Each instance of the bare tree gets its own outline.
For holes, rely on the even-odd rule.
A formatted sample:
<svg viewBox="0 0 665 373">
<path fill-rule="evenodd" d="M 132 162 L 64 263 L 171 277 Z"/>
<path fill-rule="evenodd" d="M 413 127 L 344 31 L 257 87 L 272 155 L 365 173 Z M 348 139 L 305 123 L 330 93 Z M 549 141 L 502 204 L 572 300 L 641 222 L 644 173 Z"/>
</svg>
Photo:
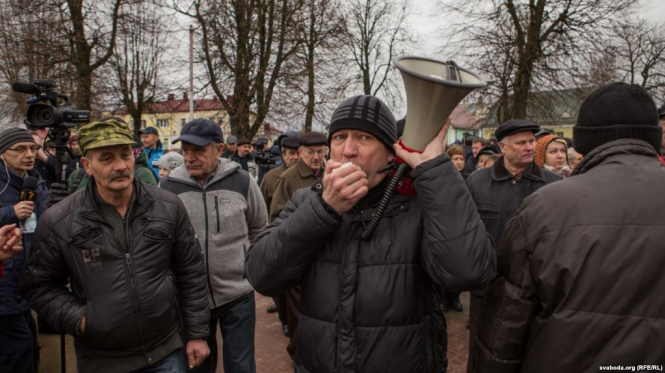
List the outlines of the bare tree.
<svg viewBox="0 0 665 373">
<path fill-rule="evenodd" d="M 460 22 L 451 28 L 453 34 L 462 36 L 457 39 L 458 45 L 470 50 L 477 50 L 487 43 L 493 45 L 495 51 L 508 52 L 509 62 L 506 67 L 514 70 L 508 74 L 513 76 L 511 97 L 505 109 L 508 117 L 517 118 L 526 118 L 529 94 L 533 90 L 534 82 L 540 87 L 566 87 L 577 73 L 578 58 L 592 42 L 604 37 L 619 15 L 625 16 L 639 0 L 496 0 L 476 1 L 445 1 L 446 9 L 453 9 Z M 493 58 L 490 54 L 480 58 Z M 500 76 L 507 76 L 506 72 L 500 72 Z"/>
<path fill-rule="evenodd" d="M 344 93 L 349 82 L 343 79 L 349 63 L 339 51 L 345 49 L 345 23 L 338 0 L 313 0 L 305 5 L 297 15 L 296 35 L 300 40 L 300 47 L 291 59 L 285 62 L 282 83 L 279 87 L 278 94 L 287 98 L 276 97 L 279 103 L 271 111 L 271 117 L 292 122 L 299 122 L 295 127 L 300 131 L 304 125 L 304 132 L 311 132 L 314 121 L 325 122 L 331 103 L 337 103 Z M 304 123 L 301 120 L 304 115 Z"/>
<path fill-rule="evenodd" d="M 612 45 L 619 61 L 618 72 L 627 83 L 642 85 L 648 92 L 662 94 L 665 87 L 665 24 L 653 25 L 644 20 L 631 21 L 616 25 L 613 29 L 614 39 Z"/>
<path fill-rule="evenodd" d="M 198 30 L 201 40 L 201 58 L 206 68 L 210 85 L 230 117 L 232 132 L 241 137 L 251 138 L 264 122 L 270 110 L 274 91 L 283 72 L 282 68 L 285 62 L 295 54 L 299 47 L 299 41 L 295 35 L 295 16 L 304 4 L 304 0 L 239 0 L 227 2 L 214 2 L 199 0 L 181 2 L 177 1 L 173 5 L 174 9 L 195 19 L 199 26 Z M 233 95 L 226 95 L 229 90 Z"/>
<path fill-rule="evenodd" d="M 76 89 L 74 101 L 78 109 L 91 110 L 94 95 L 92 82 L 95 71 L 105 64 L 113 55 L 120 16 L 120 9 L 125 0 L 102 0 L 85 2 L 85 0 L 51 0 L 53 5 L 60 9 L 60 17 L 66 25 L 65 34 L 69 43 L 69 51 L 66 55 L 74 68 Z"/>
<path fill-rule="evenodd" d="M 376 96 L 381 94 L 393 105 L 400 100 L 399 81 L 391 74 L 393 70 L 392 59 L 411 47 L 413 40 L 411 36 L 407 31 L 406 22 L 408 14 L 406 1 L 397 2 L 381 0 L 352 0 L 348 6 L 347 12 L 349 49 L 357 72 L 352 76 L 360 85 L 364 94 Z"/>
<path fill-rule="evenodd" d="M 158 91 L 157 82 L 158 74 L 162 69 L 167 61 L 165 52 L 168 48 L 166 25 L 163 19 L 163 13 L 155 5 L 142 1 L 137 3 L 129 5 L 125 11 L 123 22 L 118 27 L 118 35 L 114 54 L 110 61 L 111 68 L 116 78 L 112 85 L 115 96 L 126 107 L 134 122 L 134 131 L 140 130 L 141 116 L 146 106 L 154 101 Z"/>
<path fill-rule="evenodd" d="M 58 19 L 58 12 L 47 6 L 42 1 L 27 2 L 19 0 L 5 0 L 1 2 L 4 9 L 0 13 L 0 81 L 7 87 L 16 82 L 31 82 L 37 79 L 50 79 L 56 83 L 60 92 L 67 93 L 71 90 L 69 64 L 60 60 L 66 49 L 66 45 L 60 37 L 61 24 Z M 17 124 L 25 117 L 27 96 L 5 89 L 0 97 L 0 117 L 5 118 L 7 122 Z"/>
</svg>

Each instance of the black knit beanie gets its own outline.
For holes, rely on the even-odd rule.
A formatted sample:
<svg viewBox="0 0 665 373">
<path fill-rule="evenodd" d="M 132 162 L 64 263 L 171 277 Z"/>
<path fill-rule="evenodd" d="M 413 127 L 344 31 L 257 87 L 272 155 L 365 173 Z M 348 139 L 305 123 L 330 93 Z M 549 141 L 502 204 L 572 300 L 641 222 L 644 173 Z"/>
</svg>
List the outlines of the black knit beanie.
<svg viewBox="0 0 665 373">
<path fill-rule="evenodd" d="M 620 82 L 604 86 L 591 93 L 582 104 L 580 110 L 577 122 L 573 129 L 574 147 L 576 151 L 582 154 L 587 154 L 600 145 L 616 140 L 626 138 L 643 140 L 651 144 L 657 151 L 661 148 L 662 130 L 659 125 L 658 112 L 655 103 L 648 93 L 640 86 Z"/>
<path fill-rule="evenodd" d="M 26 129 L 22 128 L 18 128 L 14 127 L 6 130 L 0 134 L 0 154 L 4 153 L 8 148 L 17 143 L 22 142 L 29 142 L 34 143 L 34 140 L 31 134 Z"/>
<path fill-rule="evenodd" d="M 334 133 L 339 130 L 346 129 L 351 129 L 360 130 L 371 134 L 375 136 L 392 152 L 394 151 L 392 145 L 397 141 L 396 126 L 395 118 L 389 108 L 379 99 L 373 96 L 363 95 L 347 98 L 336 108 L 332 116 L 328 139 L 329 144 Z"/>
</svg>

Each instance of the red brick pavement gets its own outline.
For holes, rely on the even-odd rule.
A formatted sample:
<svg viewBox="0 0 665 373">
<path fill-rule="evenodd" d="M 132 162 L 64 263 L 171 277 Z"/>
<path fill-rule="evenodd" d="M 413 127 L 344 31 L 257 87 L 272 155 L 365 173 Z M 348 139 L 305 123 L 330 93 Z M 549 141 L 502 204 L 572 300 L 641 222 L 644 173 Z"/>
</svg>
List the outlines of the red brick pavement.
<svg viewBox="0 0 665 373">
<path fill-rule="evenodd" d="M 292 363 L 286 351 L 288 340 L 282 332 L 280 323 L 276 314 L 269 314 L 265 311 L 272 303 L 272 299 L 256 294 L 256 335 L 255 339 L 256 351 L 257 373 L 288 373 L 293 372 Z M 462 314 L 451 310 L 446 314 L 449 343 L 448 347 L 449 373 L 461 373 L 466 372 L 466 366 L 468 351 L 468 342 L 469 338 L 465 323 L 468 318 L 468 306 L 469 298 L 468 293 L 462 293 L 461 300 L 465 310 Z M 60 372 L 59 349 L 59 336 L 53 335 L 40 334 L 39 339 L 42 346 L 40 372 L 56 373 Z M 67 373 L 76 373 L 74 351 L 71 337 L 67 336 Z M 220 355 L 218 372 L 223 372 Z M 221 340 L 219 346 L 221 355 Z"/>
</svg>

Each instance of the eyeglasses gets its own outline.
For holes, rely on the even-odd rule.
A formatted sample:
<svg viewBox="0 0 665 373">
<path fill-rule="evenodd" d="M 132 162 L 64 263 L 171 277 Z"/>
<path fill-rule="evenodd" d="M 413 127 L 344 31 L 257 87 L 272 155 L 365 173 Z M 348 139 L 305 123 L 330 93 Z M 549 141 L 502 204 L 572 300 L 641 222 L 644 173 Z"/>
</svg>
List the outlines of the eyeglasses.
<svg viewBox="0 0 665 373">
<path fill-rule="evenodd" d="M 35 153 L 42 147 L 38 146 L 32 146 L 28 147 L 24 146 L 18 146 L 20 147 L 11 148 L 7 148 L 7 150 L 11 150 L 16 152 L 22 154 L 26 153 L 28 149 L 34 154 Z"/>
<path fill-rule="evenodd" d="M 315 154 L 315 153 L 320 156 L 324 156 L 326 153 L 327 149 L 325 148 L 316 150 L 309 148 L 304 147 L 304 153 L 309 156 L 311 156 Z"/>
</svg>

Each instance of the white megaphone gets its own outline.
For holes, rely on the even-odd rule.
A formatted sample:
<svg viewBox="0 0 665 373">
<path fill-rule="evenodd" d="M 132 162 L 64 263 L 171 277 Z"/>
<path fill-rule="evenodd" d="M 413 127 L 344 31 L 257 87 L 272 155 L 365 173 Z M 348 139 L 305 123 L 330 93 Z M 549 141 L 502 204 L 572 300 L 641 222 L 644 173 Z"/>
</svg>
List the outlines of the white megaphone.
<svg viewBox="0 0 665 373">
<path fill-rule="evenodd" d="M 474 89 L 485 87 L 486 83 L 474 73 L 459 67 L 453 61 L 443 62 L 428 58 L 415 56 L 401 56 L 393 59 L 393 64 L 402 74 L 406 92 L 407 102 L 407 112 L 404 131 L 400 143 L 406 150 L 422 152 L 425 148 L 437 135 L 447 119 L 458 104 Z"/>
</svg>

